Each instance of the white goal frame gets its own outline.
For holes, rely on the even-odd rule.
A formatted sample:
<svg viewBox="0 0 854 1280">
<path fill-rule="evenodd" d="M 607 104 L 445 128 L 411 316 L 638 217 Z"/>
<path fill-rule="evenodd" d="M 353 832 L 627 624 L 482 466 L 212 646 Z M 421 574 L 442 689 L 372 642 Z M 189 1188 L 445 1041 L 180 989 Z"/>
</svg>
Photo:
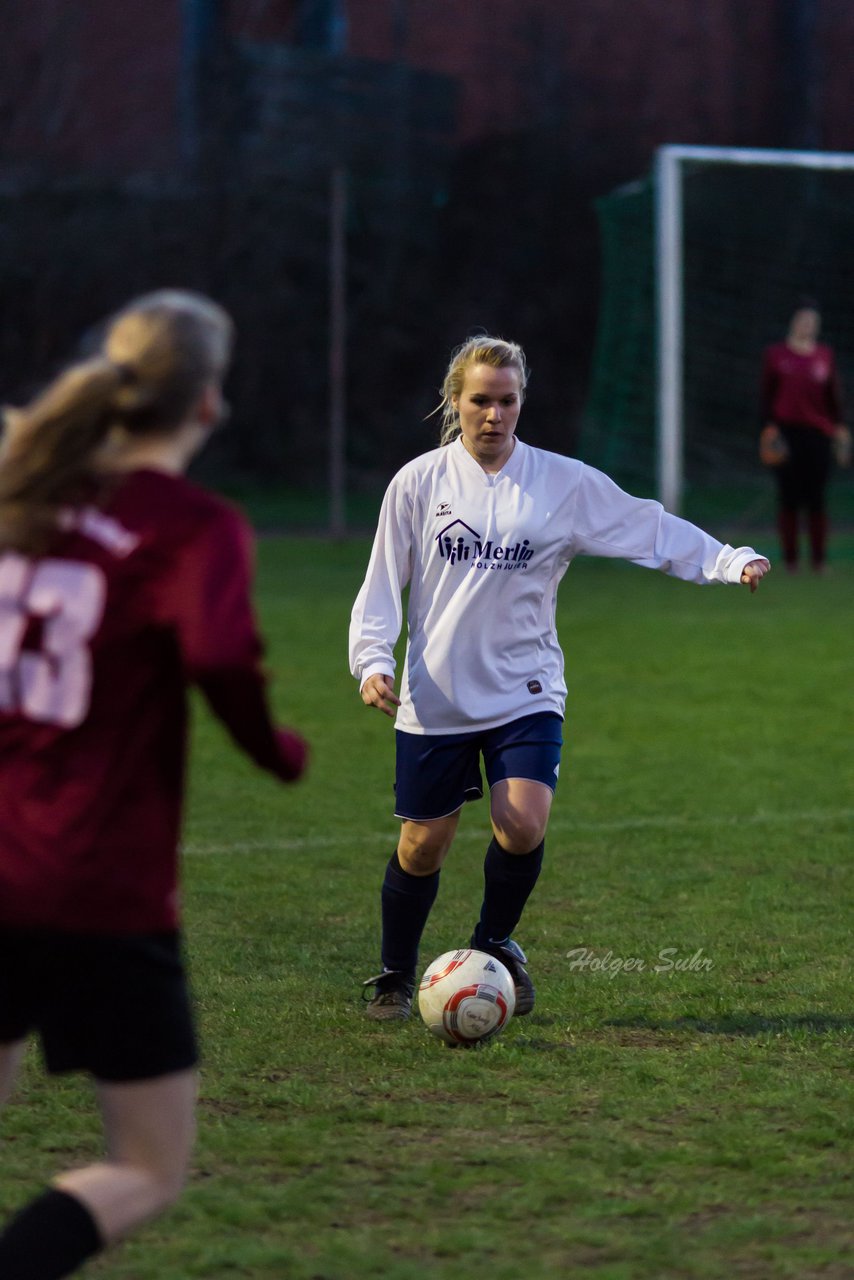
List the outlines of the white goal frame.
<svg viewBox="0 0 854 1280">
<path fill-rule="evenodd" d="M 820 170 L 854 170 L 854 153 L 844 153 L 675 145 L 657 148 L 654 175 L 656 310 L 656 464 L 658 497 L 667 510 L 680 513 L 684 484 L 684 396 L 683 373 L 684 339 L 683 227 L 683 180 L 685 162 L 754 166 L 795 167 Z"/>
</svg>

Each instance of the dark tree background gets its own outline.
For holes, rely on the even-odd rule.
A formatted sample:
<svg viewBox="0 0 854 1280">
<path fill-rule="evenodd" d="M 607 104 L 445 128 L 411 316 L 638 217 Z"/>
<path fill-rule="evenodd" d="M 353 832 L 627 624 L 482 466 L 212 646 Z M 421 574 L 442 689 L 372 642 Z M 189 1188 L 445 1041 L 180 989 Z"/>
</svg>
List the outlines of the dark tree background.
<svg viewBox="0 0 854 1280">
<path fill-rule="evenodd" d="M 328 461 L 330 180 L 335 171 L 346 178 L 348 486 L 375 492 L 402 461 L 434 443 L 438 389 L 450 349 L 477 328 L 521 340 L 533 367 L 524 434 L 535 443 L 570 452 L 579 435 L 595 338 L 599 276 L 595 197 L 648 171 L 656 146 L 668 142 L 847 149 L 852 139 L 848 91 L 854 8 L 843 0 L 710 0 L 701 5 L 673 5 L 670 0 L 243 0 L 150 0 L 129 25 L 106 0 L 4 0 L 0 21 L 0 398 L 19 401 L 71 354 L 78 334 L 135 292 L 179 284 L 208 291 L 228 306 L 238 322 L 239 343 L 229 391 L 236 417 L 204 463 L 210 476 L 323 488 Z"/>
</svg>

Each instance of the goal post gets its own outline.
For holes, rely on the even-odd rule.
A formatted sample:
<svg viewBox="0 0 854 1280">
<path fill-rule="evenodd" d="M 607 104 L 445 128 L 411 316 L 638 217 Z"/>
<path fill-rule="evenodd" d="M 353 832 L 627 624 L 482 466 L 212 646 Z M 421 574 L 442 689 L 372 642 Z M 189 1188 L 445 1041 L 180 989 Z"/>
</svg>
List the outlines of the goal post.
<svg viewBox="0 0 854 1280">
<path fill-rule="evenodd" d="M 684 304 L 683 243 L 683 183 L 686 163 L 754 166 L 795 167 L 808 170 L 854 171 L 854 154 L 669 145 L 658 148 L 655 164 L 655 231 L 657 350 L 656 356 L 657 454 L 657 489 L 660 500 L 667 509 L 677 513 L 681 510 L 684 484 L 683 424 L 684 420 L 683 372 L 684 368 L 683 337 Z"/>
<path fill-rule="evenodd" d="M 670 511 L 718 511 L 735 519 L 754 518 L 772 499 L 757 456 L 761 357 L 764 345 L 782 339 L 793 307 L 804 295 L 818 298 L 826 337 L 837 351 L 844 386 L 854 394 L 854 154 L 672 145 L 659 148 L 650 174 L 598 200 L 602 280 L 591 386 L 580 432 L 579 455 L 634 492 L 654 492 Z"/>
</svg>

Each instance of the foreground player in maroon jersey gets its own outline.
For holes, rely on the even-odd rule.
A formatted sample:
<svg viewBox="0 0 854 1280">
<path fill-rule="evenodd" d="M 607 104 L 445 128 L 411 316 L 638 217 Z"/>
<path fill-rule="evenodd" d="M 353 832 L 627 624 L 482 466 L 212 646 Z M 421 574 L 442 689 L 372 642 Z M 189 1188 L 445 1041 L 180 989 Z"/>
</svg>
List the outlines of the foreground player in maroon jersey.
<svg viewBox="0 0 854 1280">
<path fill-rule="evenodd" d="M 39 1033 L 48 1071 L 85 1070 L 93 1075 L 105 1129 L 105 1160 L 60 1175 L 45 1194 L 23 1209 L 0 1236 L 0 1276 L 12 1280 L 49 1280 L 70 1274 L 87 1258 L 176 1200 L 185 1178 L 194 1132 L 197 1049 L 180 947 L 176 865 L 184 778 L 187 685 L 197 684 L 242 750 L 283 782 L 300 777 L 308 751 L 300 736 L 271 723 L 259 662 L 261 648 L 250 600 L 250 532 L 241 515 L 182 476 L 223 415 L 221 384 L 231 345 L 231 321 L 219 307 L 199 295 L 166 290 L 139 298 L 107 323 L 100 352 L 68 369 L 28 406 L 11 414 L 0 452 L 0 1100 L 8 1094 L 29 1032 Z"/>
</svg>

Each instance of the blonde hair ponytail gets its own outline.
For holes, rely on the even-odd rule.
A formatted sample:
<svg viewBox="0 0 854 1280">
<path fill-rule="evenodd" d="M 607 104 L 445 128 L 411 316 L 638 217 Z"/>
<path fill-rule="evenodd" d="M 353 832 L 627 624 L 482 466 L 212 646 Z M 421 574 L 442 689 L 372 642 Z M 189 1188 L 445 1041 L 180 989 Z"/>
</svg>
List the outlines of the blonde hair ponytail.
<svg viewBox="0 0 854 1280">
<path fill-rule="evenodd" d="M 90 469 L 91 456 L 102 443 L 113 419 L 112 401 L 122 381 L 123 371 L 102 355 L 68 369 L 24 410 L 13 410 L 7 417 L 6 432 L 0 450 L 0 546 L 32 551 L 40 550 L 55 527 L 56 510 L 63 502 L 74 502 Z"/>
<path fill-rule="evenodd" d="M 113 428 L 130 434 L 169 433 L 182 425 L 207 383 L 222 378 L 228 363 L 233 329 L 228 315 L 207 297 L 183 291 L 163 290 L 135 300 L 108 321 L 100 353 L 67 369 L 26 407 L 5 411 L 5 432 L 0 448 L 0 546 L 37 554 L 42 551 L 54 530 L 59 509 L 80 500 L 96 481 L 95 456 Z"/>
</svg>

